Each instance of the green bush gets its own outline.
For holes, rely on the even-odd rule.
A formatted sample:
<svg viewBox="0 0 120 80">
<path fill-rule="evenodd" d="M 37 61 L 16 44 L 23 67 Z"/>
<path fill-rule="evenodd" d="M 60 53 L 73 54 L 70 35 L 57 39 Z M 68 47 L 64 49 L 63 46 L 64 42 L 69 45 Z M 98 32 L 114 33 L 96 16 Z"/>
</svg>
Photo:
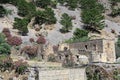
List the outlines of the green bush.
<svg viewBox="0 0 120 80">
<path fill-rule="evenodd" d="M 74 35 L 74 37 L 76 37 L 80 38 L 86 36 L 88 36 L 88 31 L 79 29 L 80 28 L 76 28 L 75 32 L 73 33 Z"/>
<path fill-rule="evenodd" d="M 4 3 L 8 3 L 12 0 L 0 0 L 0 3 L 6 4 Z"/>
<path fill-rule="evenodd" d="M 57 4 L 57 0 L 36 0 L 35 3 L 37 7 L 45 8 L 50 6 L 55 8 Z"/>
<path fill-rule="evenodd" d="M 104 8 L 103 5 L 102 5 L 95 0 L 80 0 L 81 7 L 82 9 L 82 14 L 81 12 L 82 17 L 82 21 L 85 25 L 84 28 L 86 29 L 90 29 L 95 31 L 100 30 L 104 28 L 104 20 L 103 22 L 104 16 L 101 14 L 104 12 Z"/>
<path fill-rule="evenodd" d="M 64 13 L 62 16 L 60 23 L 64 26 L 60 29 L 60 32 L 65 33 L 70 31 L 68 30 L 71 30 L 73 26 L 72 23 L 72 19 L 68 14 Z"/>
<path fill-rule="evenodd" d="M 26 0 L 6 0 L 1 2 L 8 3 L 15 5 L 18 9 L 18 15 L 22 16 L 23 17 L 28 17 L 30 20 L 32 16 L 33 17 L 35 15 L 36 9 L 36 8 L 34 4 L 29 2 L 30 3 L 26 2 Z"/>
<path fill-rule="evenodd" d="M 34 3 L 29 3 L 24 0 L 18 0 L 17 2 L 16 0 L 16 5 L 18 8 L 18 14 L 23 17 L 28 17 L 30 20 L 32 16 L 33 17 L 35 15 L 36 9 L 35 5 L 32 4 Z"/>
<path fill-rule="evenodd" d="M 31 19 L 31 17 L 33 17 L 36 11 L 36 10 L 35 6 L 31 3 L 27 3 L 23 5 L 20 5 L 22 6 L 18 8 L 19 10 L 18 14 L 24 17 L 25 16 L 26 16 Z"/>
<path fill-rule="evenodd" d="M 15 73 L 21 74 L 25 74 L 24 73 L 27 69 L 28 65 L 26 61 L 25 63 L 23 60 L 19 60 L 15 62 L 14 61 L 14 65 Z"/>
<path fill-rule="evenodd" d="M 28 31 L 27 24 L 28 26 L 29 20 L 24 18 L 24 19 L 15 18 L 15 22 L 13 26 L 14 26 L 14 29 L 18 29 L 24 37 L 24 35 L 27 35 Z"/>
<path fill-rule="evenodd" d="M 3 6 L 0 6 L 0 17 L 4 17 L 6 14 L 6 8 L 5 10 Z"/>
<path fill-rule="evenodd" d="M 88 41 L 90 38 L 88 36 L 88 31 L 79 29 L 78 27 L 74 32 L 73 35 L 73 37 L 68 40 L 64 41 L 67 43 L 71 43 L 78 42 Z"/>
<path fill-rule="evenodd" d="M 73 10 L 78 7 L 78 0 L 68 0 L 67 3 L 67 4 L 69 7 L 69 9 Z"/>
<path fill-rule="evenodd" d="M 95 9 L 83 10 L 82 14 L 82 18 L 83 24 L 84 22 L 87 26 L 88 24 L 87 29 L 88 27 L 93 28 L 97 30 L 103 29 L 104 27 L 104 22 L 100 20 L 103 20 L 104 19 L 104 15 L 103 17 L 100 12 L 99 13 L 98 9 L 94 8 Z"/>
<path fill-rule="evenodd" d="M 0 54 L 10 54 L 10 45 L 7 43 L 1 43 L 0 46 Z"/>
<path fill-rule="evenodd" d="M 55 24 L 56 22 L 56 20 L 54 12 L 51 8 L 45 8 L 44 15 L 46 19 L 46 24 Z"/>
<path fill-rule="evenodd" d="M 0 33 L 0 54 L 10 54 L 10 48 L 11 48 L 9 44 L 5 41 L 5 36 L 4 35 Z"/>
<path fill-rule="evenodd" d="M 50 8 L 45 8 L 45 10 L 43 11 L 37 11 L 35 17 L 36 15 L 35 19 L 34 24 L 40 24 L 38 25 L 47 24 L 55 24 L 57 20 L 56 19 L 54 15 L 55 15 L 53 10 Z"/>
<path fill-rule="evenodd" d="M 7 55 L 0 55 L 0 70 L 3 72 L 7 70 L 11 70 L 13 65 L 12 63 L 13 63 L 12 59 Z"/>
<path fill-rule="evenodd" d="M 21 65 L 17 67 L 15 71 L 15 72 L 19 74 L 23 74 L 27 68 L 27 66 L 23 65 Z"/>
<path fill-rule="evenodd" d="M 70 10 L 73 10 L 78 7 L 79 3 L 79 0 L 58 0 L 59 3 L 63 5 L 65 2 L 67 7 L 68 6 Z"/>
<path fill-rule="evenodd" d="M 49 5 L 50 5 L 51 1 L 52 0 L 36 0 L 35 2 L 38 7 L 45 8 Z"/>
</svg>

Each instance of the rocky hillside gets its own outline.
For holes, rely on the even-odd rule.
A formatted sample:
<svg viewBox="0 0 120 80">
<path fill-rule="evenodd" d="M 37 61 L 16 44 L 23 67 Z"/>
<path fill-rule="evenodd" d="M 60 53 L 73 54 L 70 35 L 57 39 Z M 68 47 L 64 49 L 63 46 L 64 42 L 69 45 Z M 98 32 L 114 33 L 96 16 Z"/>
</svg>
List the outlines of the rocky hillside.
<svg viewBox="0 0 120 80">
<path fill-rule="evenodd" d="M 28 1 L 23 0 L 20 2 L 19 0 L 17 4 L 14 0 L 12 3 L 12 0 L 7 2 L 7 0 L 6 1 L 6 2 L 3 0 L 0 2 L 4 9 L 6 10 L 7 14 L 0 18 L 0 30 L 1 32 L 3 28 L 9 28 L 12 35 L 20 36 L 22 39 L 24 44 L 25 43 L 29 43 L 29 39 L 32 38 L 36 40 L 37 38 L 36 34 L 37 35 L 40 34 L 44 36 L 46 39 L 47 43 L 51 43 L 51 44 L 55 45 L 59 43 L 65 42 L 67 40 L 71 38 L 73 38 L 76 28 L 83 29 L 85 24 L 88 22 L 85 22 L 83 18 L 85 18 L 83 14 L 82 14 L 85 9 L 84 6 L 82 8 L 82 1 L 84 0 L 78 0 L 78 3 L 76 0 L 72 2 L 68 1 L 70 0 L 61 0 L 63 1 L 52 0 L 50 4 L 49 2 L 44 5 L 45 2 L 40 0 L 33 1 L 34 4 L 32 4 L 30 0 L 26 0 Z M 118 36 L 120 32 L 120 21 L 119 16 L 120 18 L 120 12 L 117 13 L 119 14 L 114 14 L 113 9 L 114 6 L 120 7 L 119 4 L 119 0 L 115 2 L 113 2 L 109 0 L 98 0 L 97 4 L 103 4 L 100 6 L 103 6 L 104 12 L 101 13 L 101 15 L 104 15 L 104 18 L 100 20 L 103 21 L 104 21 L 104 25 L 105 27 L 97 30 L 101 32 L 101 34 L 99 34 L 93 31 L 89 31 L 89 36 L 95 38 L 116 38 L 117 34 Z M 15 22 L 17 22 L 17 20 L 15 20 L 16 17 L 22 19 L 26 18 L 27 15 L 30 15 L 32 17 L 28 19 L 30 20 L 28 23 L 25 27 L 27 26 L 28 30 L 27 32 L 22 31 L 21 29 L 15 28 Z M 50 14 L 47 15 L 52 15 L 47 17 L 49 18 L 51 19 L 47 21 L 46 23 L 47 19 L 45 19 L 46 21 L 39 16 L 40 14 L 40 12 L 44 11 L 46 6 L 52 9 Z M 64 28 L 61 28 L 66 26 L 70 26 L 73 27 L 66 32 L 61 32 L 60 30 Z M 21 7 L 21 5 L 24 6 L 25 4 L 29 4 L 27 5 L 28 9 L 31 10 L 31 12 L 25 10 L 26 12 L 25 14 L 22 12 L 24 8 L 25 7 Z M 66 21 L 65 19 L 62 25 L 62 19 L 64 19 L 63 14 L 65 14 L 65 12 L 68 16 L 68 18 Z M 31 14 L 35 14 L 32 12 L 34 12 L 34 8 L 35 8 L 38 14 L 36 14 L 36 16 L 31 15 Z M 53 18 L 51 16 L 53 16 L 56 20 L 55 22 L 51 22 L 49 21 Z M 21 35 L 20 32 L 27 33 L 26 35 Z M 31 9 L 28 7 L 29 5 L 33 5 L 33 9 L 31 7 Z M 37 22 L 37 18 L 39 19 L 38 22 L 35 23 L 35 19 Z M 96 30 L 98 28 L 93 27 L 93 29 L 95 29 Z M 23 25 L 17 25 L 20 26 L 25 26 Z M 43 6 L 39 6 L 42 4 L 43 4 Z M 22 5 L 21 2 L 24 2 Z M 91 0 L 92 3 L 93 0 Z M 69 18 L 71 20 L 68 20 Z M 116 5 L 113 4 L 115 3 Z M 116 15 L 118 16 L 113 16 Z M 87 18 L 90 19 L 92 18 Z M 97 23 L 96 25 L 98 26 Z M 85 4 L 87 4 L 86 2 Z M 53 14 L 52 12 L 53 10 Z M 89 13 L 88 15 L 90 15 Z M 42 16 L 44 16 L 43 14 Z M 21 22 L 20 24 L 22 24 Z M 93 24 L 92 26 L 94 26 Z"/>
</svg>

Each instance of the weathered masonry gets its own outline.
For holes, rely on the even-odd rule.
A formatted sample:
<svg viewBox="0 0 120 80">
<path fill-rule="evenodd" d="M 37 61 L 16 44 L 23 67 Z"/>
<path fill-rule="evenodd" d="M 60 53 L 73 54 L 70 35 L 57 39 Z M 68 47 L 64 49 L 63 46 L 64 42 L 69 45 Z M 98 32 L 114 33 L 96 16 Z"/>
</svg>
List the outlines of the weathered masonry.
<svg viewBox="0 0 120 80">
<path fill-rule="evenodd" d="M 74 53 L 74 58 L 75 56 L 77 60 L 79 57 L 84 55 L 84 56 L 88 57 L 89 62 L 101 62 L 114 63 L 116 61 L 115 50 L 115 41 L 114 40 L 104 39 L 98 39 L 94 40 L 90 40 L 85 42 L 81 42 L 69 44 L 68 48 L 69 48 L 72 53 L 73 55 Z"/>
<path fill-rule="evenodd" d="M 56 70 L 40 70 L 39 73 L 39 80 L 87 80 L 86 77 L 85 68 L 80 68 L 78 69 L 70 69 Z"/>
<path fill-rule="evenodd" d="M 87 56 L 90 62 L 106 62 L 111 63 L 115 62 L 116 58 L 115 53 L 115 45 L 114 40 L 100 39 L 96 39 L 98 40 L 92 40 L 85 42 L 74 43 L 69 45 L 69 49 L 73 50 L 77 49 L 78 51 L 78 56 L 76 53 L 76 57 L 78 57 L 82 55 L 83 55 Z"/>
</svg>

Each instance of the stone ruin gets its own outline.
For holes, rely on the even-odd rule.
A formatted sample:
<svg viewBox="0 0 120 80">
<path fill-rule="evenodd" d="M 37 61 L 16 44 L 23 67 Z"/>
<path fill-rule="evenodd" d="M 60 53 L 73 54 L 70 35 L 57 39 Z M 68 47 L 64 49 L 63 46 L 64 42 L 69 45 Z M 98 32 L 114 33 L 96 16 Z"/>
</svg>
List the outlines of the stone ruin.
<svg viewBox="0 0 120 80">
<path fill-rule="evenodd" d="M 86 64 L 94 62 L 99 62 L 112 63 L 116 62 L 115 49 L 115 42 L 114 40 L 106 39 L 94 39 L 96 40 L 91 40 L 84 42 L 73 43 L 69 44 L 65 43 L 63 44 L 59 44 L 56 48 L 56 50 L 54 50 L 52 45 L 49 44 L 43 47 L 40 46 L 42 45 L 37 45 L 36 54 L 37 52 L 37 57 L 43 60 L 47 60 L 46 61 L 48 60 L 48 56 L 51 54 L 53 54 L 57 62 L 66 63 L 67 63 L 66 60 L 71 61 L 78 65 L 81 64 Z M 24 50 L 23 52 L 24 54 L 26 50 Z"/>
<path fill-rule="evenodd" d="M 59 49 L 58 52 L 59 60 L 63 61 L 63 57 L 64 59 L 69 56 L 65 56 L 67 55 L 72 56 L 73 61 L 77 64 L 86 64 L 94 62 L 101 62 L 108 63 L 112 63 L 116 62 L 115 49 L 115 42 L 114 40 L 106 39 L 96 39 L 94 40 L 90 40 L 85 42 L 81 42 L 68 44 L 61 44 Z"/>
</svg>

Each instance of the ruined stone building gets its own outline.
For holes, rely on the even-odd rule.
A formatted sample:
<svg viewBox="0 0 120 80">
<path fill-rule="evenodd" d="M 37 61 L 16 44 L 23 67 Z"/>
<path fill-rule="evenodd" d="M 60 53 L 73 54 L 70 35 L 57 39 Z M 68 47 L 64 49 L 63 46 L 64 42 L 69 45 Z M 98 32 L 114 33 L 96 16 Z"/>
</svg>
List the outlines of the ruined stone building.
<svg viewBox="0 0 120 80">
<path fill-rule="evenodd" d="M 84 42 L 80 42 L 68 44 L 64 43 L 65 44 L 60 44 L 53 49 L 53 46 L 51 45 L 47 45 L 47 46 L 41 53 L 41 49 L 39 46 L 36 50 L 37 52 L 35 53 L 38 53 L 37 57 L 43 60 L 47 60 L 46 61 L 48 60 L 48 56 L 51 54 L 53 54 L 57 62 L 59 62 L 64 63 L 62 62 L 68 63 L 67 61 L 73 60 L 72 61 L 76 63 L 74 64 L 87 64 L 93 62 L 99 62 L 114 63 L 116 61 L 115 50 L 115 44 L 114 40 L 106 39 L 93 39 L 95 40 L 91 40 Z M 26 50 L 28 49 L 24 50 L 24 53 Z"/>
<path fill-rule="evenodd" d="M 78 62 L 84 60 L 82 61 L 86 61 L 83 59 L 88 59 L 89 64 L 91 62 L 99 62 L 114 63 L 116 61 L 115 50 L 115 45 L 114 40 L 102 39 L 98 39 L 94 40 L 90 40 L 85 42 L 81 42 L 69 44 L 62 44 L 59 49 L 61 51 L 63 51 L 65 47 L 66 48 L 69 50 L 70 50 L 70 55 L 72 52 L 72 55 L 75 61 Z"/>
</svg>

